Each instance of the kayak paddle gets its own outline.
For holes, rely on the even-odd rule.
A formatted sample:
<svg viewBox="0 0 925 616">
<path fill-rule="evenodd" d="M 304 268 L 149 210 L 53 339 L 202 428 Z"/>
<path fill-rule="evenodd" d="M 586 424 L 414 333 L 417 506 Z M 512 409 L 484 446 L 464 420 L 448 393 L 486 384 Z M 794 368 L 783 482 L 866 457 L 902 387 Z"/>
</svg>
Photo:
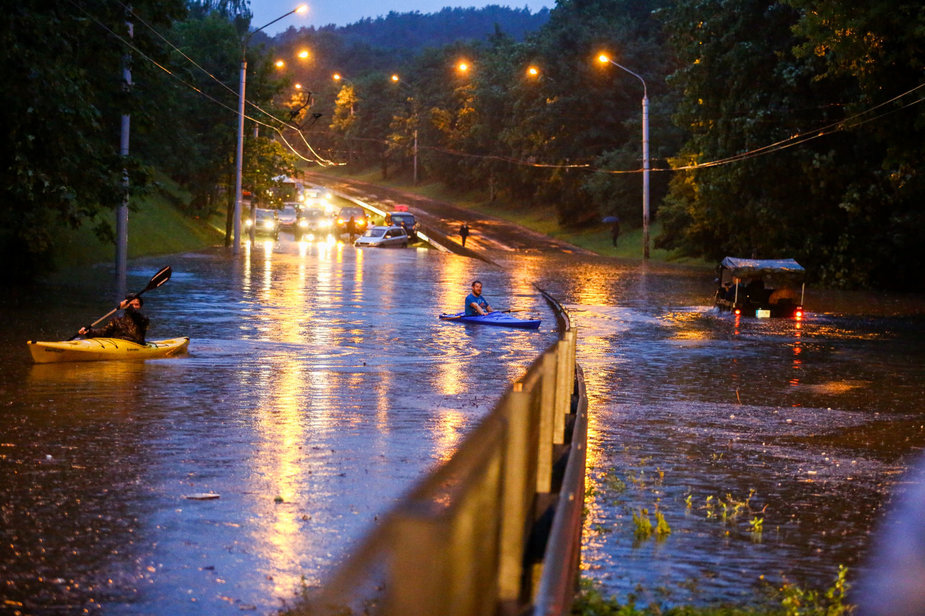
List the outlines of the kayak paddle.
<svg viewBox="0 0 925 616">
<path fill-rule="evenodd" d="M 171 266 L 165 266 L 152 277 L 144 289 L 131 295 L 129 299 L 137 298 L 147 291 L 154 289 L 163 285 L 170 279 L 172 272 Z M 94 327 L 109 317 L 121 308 L 121 301 L 115 308 L 91 324 L 88 329 Z M 81 334 L 76 334 L 68 340 L 73 340 Z"/>
</svg>

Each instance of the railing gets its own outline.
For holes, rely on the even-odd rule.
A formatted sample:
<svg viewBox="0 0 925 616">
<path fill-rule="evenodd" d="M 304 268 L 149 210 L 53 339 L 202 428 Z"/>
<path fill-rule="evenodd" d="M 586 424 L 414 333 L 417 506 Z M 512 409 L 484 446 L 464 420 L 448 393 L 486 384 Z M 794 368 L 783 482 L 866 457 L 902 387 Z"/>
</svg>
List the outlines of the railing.
<svg viewBox="0 0 925 616">
<path fill-rule="evenodd" d="M 419 483 L 321 589 L 289 612 L 293 614 L 378 614 L 392 616 L 549 615 L 568 614 L 577 583 L 584 484 L 587 408 L 583 378 L 575 363 L 576 331 L 570 327 L 568 316 L 554 300 L 544 293 L 557 312 L 561 335 L 508 390 L 489 415 L 469 434 L 449 461 Z"/>
</svg>

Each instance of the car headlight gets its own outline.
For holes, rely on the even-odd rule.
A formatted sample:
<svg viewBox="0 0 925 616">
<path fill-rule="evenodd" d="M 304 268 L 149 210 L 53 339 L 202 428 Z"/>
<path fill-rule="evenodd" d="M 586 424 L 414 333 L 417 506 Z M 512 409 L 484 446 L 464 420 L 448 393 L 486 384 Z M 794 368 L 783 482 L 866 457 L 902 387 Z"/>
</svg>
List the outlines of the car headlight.
<svg viewBox="0 0 925 616">
<path fill-rule="evenodd" d="M 274 225 L 273 221 L 264 221 L 263 226 L 263 227 L 267 229 L 271 229 L 275 226 Z"/>
<path fill-rule="evenodd" d="M 298 226 L 301 228 L 307 228 L 309 225 L 307 220 L 305 219 L 300 219 L 298 222 Z"/>
<path fill-rule="evenodd" d="M 321 228 L 330 228 L 332 225 L 332 221 L 328 220 L 320 220 L 318 226 Z"/>
<path fill-rule="evenodd" d="M 244 224 L 245 228 L 249 228 L 253 225 L 253 221 L 249 219 L 248 219 L 244 221 Z"/>
</svg>

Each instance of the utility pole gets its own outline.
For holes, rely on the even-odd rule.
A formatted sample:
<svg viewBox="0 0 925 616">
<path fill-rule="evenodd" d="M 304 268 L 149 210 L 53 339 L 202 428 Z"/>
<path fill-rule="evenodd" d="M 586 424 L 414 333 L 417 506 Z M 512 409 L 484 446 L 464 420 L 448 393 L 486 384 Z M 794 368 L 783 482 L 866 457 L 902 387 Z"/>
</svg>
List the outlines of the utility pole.
<svg viewBox="0 0 925 616">
<path fill-rule="evenodd" d="M 122 183 L 123 187 L 123 199 L 121 204 L 117 206 L 116 215 L 116 257 L 115 261 L 116 277 L 116 298 L 117 302 L 121 301 L 127 293 L 127 257 L 128 223 L 129 181 L 128 169 L 124 166 Z M 122 113 L 121 120 L 120 154 L 124 161 L 129 156 L 130 129 L 130 113 Z M 131 56 L 127 51 L 123 57 L 123 79 L 122 88 L 126 100 L 123 104 L 128 105 L 128 97 L 132 87 L 131 64 Z M 128 37 L 133 39 L 133 23 L 127 20 L 131 12 L 130 4 L 126 9 L 126 22 Z"/>
</svg>

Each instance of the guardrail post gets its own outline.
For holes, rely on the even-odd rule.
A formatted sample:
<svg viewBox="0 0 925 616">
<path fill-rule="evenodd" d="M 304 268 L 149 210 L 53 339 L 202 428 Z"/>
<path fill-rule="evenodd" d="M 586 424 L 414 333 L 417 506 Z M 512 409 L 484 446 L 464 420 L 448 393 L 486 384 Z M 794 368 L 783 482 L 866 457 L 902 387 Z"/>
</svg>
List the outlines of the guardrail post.
<svg viewBox="0 0 925 616">
<path fill-rule="evenodd" d="M 530 431 L 530 392 L 524 390 L 524 382 L 516 382 L 506 401 L 506 416 L 508 427 L 505 441 L 504 478 L 502 500 L 501 538 L 499 570 L 499 600 L 502 605 L 512 606 L 517 604 L 521 598 L 523 571 L 523 561 L 526 538 L 529 506 L 532 502 L 533 485 L 528 485 L 528 475 L 530 451 L 529 435 Z"/>
<path fill-rule="evenodd" d="M 448 528 L 427 511 L 425 505 L 407 506 L 395 518 L 392 572 L 390 583 L 387 590 L 389 599 L 386 613 L 395 616 L 406 614 L 444 614 L 446 595 L 443 585 L 448 575 L 453 555 L 446 549 Z"/>
<path fill-rule="evenodd" d="M 538 442 L 537 473 L 536 492 L 541 493 L 549 493 L 552 489 L 553 443 L 553 435 L 555 427 L 555 415 L 556 407 L 555 403 L 556 383 L 556 352 L 548 351 L 543 356 L 541 366 L 542 375 L 540 380 L 542 389 L 541 396 L 539 433 Z"/>
<path fill-rule="evenodd" d="M 570 372 L 569 350 L 570 350 L 569 332 L 565 332 L 563 338 L 559 340 L 556 346 L 556 375 L 553 443 L 557 445 L 565 444 L 565 420 L 570 411 L 571 397 L 573 386 L 573 372 Z"/>
</svg>

